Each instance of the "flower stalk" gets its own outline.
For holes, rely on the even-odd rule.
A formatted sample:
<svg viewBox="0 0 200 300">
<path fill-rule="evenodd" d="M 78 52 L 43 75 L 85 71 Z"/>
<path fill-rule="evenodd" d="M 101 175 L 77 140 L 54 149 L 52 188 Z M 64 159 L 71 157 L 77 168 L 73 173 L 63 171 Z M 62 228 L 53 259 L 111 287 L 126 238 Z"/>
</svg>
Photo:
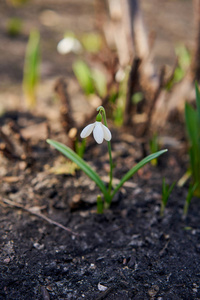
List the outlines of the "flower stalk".
<svg viewBox="0 0 200 300">
<path fill-rule="evenodd" d="M 107 142 L 108 146 L 109 160 L 110 168 L 109 177 L 109 181 L 108 192 L 110 196 L 112 189 L 113 172 L 113 164 L 111 148 L 111 144 L 110 140 L 108 141 Z M 102 114 L 104 123 L 106 127 L 108 127 L 107 124 L 106 114 L 105 110 L 103 106 L 99 106 L 97 109 L 98 112 Z M 112 197 L 109 197 L 106 202 L 109 204 L 111 203 Z"/>
</svg>

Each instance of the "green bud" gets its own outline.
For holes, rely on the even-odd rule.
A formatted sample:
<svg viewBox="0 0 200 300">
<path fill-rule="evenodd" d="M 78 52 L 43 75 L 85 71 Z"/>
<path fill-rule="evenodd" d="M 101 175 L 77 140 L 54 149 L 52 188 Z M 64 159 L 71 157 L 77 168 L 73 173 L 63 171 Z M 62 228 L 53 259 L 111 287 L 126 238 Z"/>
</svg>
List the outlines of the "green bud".
<svg viewBox="0 0 200 300">
<path fill-rule="evenodd" d="M 99 122 L 103 121 L 102 120 L 101 112 L 100 114 L 99 112 L 96 118 L 96 121 Z"/>
</svg>

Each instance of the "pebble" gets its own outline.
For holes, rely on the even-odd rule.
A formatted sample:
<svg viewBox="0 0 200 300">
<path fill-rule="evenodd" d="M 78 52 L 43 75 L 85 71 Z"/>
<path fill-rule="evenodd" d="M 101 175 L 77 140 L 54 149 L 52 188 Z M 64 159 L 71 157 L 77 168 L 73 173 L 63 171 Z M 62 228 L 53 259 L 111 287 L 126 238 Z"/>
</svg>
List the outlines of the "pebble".
<svg viewBox="0 0 200 300">
<path fill-rule="evenodd" d="M 149 296 L 151 297 L 155 297 L 159 290 L 159 287 L 157 285 L 153 285 L 148 291 Z"/>
<path fill-rule="evenodd" d="M 8 256 L 5 260 L 4 258 L 4 263 L 10 263 L 11 260 Z"/>
<path fill-rule="evenodd" d="M 44 249 L 44 244 L 34 243 L 33 245 L 36 249 L 40 250 Z"/>
<path fill-rule="evenodd" d="M 106 291 L 107 289 L 108 288 L 100 283 L 98 283 L 98 290 L 101 291 Z"/>
</svg>

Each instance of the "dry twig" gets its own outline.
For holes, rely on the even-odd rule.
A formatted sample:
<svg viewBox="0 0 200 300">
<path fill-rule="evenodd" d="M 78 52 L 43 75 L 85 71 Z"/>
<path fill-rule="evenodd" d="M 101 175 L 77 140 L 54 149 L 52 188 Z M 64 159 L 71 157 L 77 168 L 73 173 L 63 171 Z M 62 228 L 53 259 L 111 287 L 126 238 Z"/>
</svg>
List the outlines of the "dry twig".
<svg viewBox="0 0 200 300">
<path fill-rule="evenodd" d="M 49 223 L 58 227 L 64 230 L 73 235 L 78 236 L 79 236 L 79 234 L 74 232 L 69 228 L 47 217 L 43 214 L 38 212 L 33 208 L 35 207 L 29 208 L 28 208 L 24 206 L 23 205 L 11 200 L 1 197 L 0 198 L 0 202 L 1 202 L 10 206 L 20 209 L 24 210 L 38 217 L 43 219 Z M 36 209 L 40 211 L 40 208 Z"/>
</svg>

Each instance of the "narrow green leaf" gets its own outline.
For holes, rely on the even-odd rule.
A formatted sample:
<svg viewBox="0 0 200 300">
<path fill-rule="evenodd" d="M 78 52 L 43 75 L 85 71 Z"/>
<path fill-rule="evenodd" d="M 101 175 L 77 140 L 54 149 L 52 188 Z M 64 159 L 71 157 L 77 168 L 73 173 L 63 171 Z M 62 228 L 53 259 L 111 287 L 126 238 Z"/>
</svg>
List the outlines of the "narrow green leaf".
<svg viewBox="0 0 200 300">
<path fill-rule="evenodd" d="M 98 91 L 99 96 L 103 98 L 104 97 L 106 96 L 107 90 L 107 86 L 106 77 L 100 70 L 96 69 L 92 70 L 92 77 L 97 93 Z"/>
<path fill-rule="evenodd" d="M 200 167 L 200 134 L 199 130 L 200 126 L 198 120 L 198 111 L 193 108 L 192 106 L 187 103 L 185 105 L 185 116 L 186 126 L 188 134 L 190 145 L 189 153 L 190 157 L 190 162 L 192 174 L 193 178 L 195 182 L 200 182 L 200 175 L 199 171 Z M 200 95 L 199 94 L 198 88 L 196 85 L 197 99 Z M 197 106 L 198 104 L 198 100 L 197 100 Z"/>
<path fill-rule="evenodd" d="M 173 182 L 171 186 L 169 186 L 168 194 L 168 198 L 171 193 L 176 183 L 177 182 Z"/>
<path fill-rule="evenodd" d="M 184 213 L 184 216 L 186 216 L 188 212 L 189 206 L 191 202 L 192 198 L 194 195 L 194 193 L 196 189 L 198 186 L 197 182 L 196 184 L 192 185 L 194 184 L 190 184 L 188 191 L 188 192 L 184 206 L 184 211 L 183 209 Z"/>
<path fill-rule="evenodd" d="M 187 130 L 190 140 L 192 143 L 193 144 L 197 144 L 198 138 L 197 114 L 197 113 L 190 104 L 186 103 L 185 106 L 185 117 Z"/>
<path fill-rule="evenodd" d="M 95 171 L 78 155 L 72 150 L 68 147 L 61 143 L 48 139 L 47 142 L 48 143 L 54 147 L 69 159 L 78 165 L 86 174 L 89 177 L 96 183 L 104 195 L 106 198 L 107 196 L 107 191 L 105 186 L 103 182 Z"/>
<path fill-rule="evenodd" d="M 27 102 L 29 106 L 34 106 L 36 102 L 35 92 L 37 84 L 38 84 L 40 75 L 39 69 L 40 65 L 40 33 L 36 30 L 32 30 L 30 33 L 29 40 L 27 45 L 26 52 L 24 67 L 23 80 L 23 88 L 26 99 Z"/>
<path fill-rule="evenodd" d="M 196 98 L 197 107 L 198 117 L 198 121 L 200 127 L 200 91 L 199 90 L 197 80 L 195 83 Z"/>
<path fill-rule="evenodd" d="M 177 182 L 173 182 L 171 186 L 165 183 L 165 179 L 163 182 L 162 198 L 162 201 L 165 207 L 167 205 L 168 199 L 176 183 Z"/>
<path fill-rule="evenodd" d="M 116 193 L 126 181 L 130 179 L 136 172 L 146 164 L 152 160 L 158 157 L 169 150 L 165 149 L 160 151 L 159 151 L 150 155 L 146 157 L 142 160 L 140 162 L 127 172 L 121 180 L 120 182 L 114 190 L 112 194 L 112 198 Z"/>
<path fill-rule="evenodd" d="M 100 35 L 96 33 L 87 33 L 83 35 L 81 41 L 83 45 L 84 48 L 89 52 L 96 53 L 100 51 L 102 44 L 102 39 Z"/>
<path fill-rule="evenodd" d="M 95 91 L 92 75 L 91 71 L 85 62 L 81 60 L 78 60 L 74 62 L 73 66 L 73 70 L 76 77 L 85 94 L 88 95 L 93 94 Z"/>
<path fill-rule="evenodd" d="M 162 201 L 164 204 L 165 206 L 166 202 L 166 195 L 167 189 L 166 185 L 165 178 L 163 178 L 162 185 Z"/>
</svg>

